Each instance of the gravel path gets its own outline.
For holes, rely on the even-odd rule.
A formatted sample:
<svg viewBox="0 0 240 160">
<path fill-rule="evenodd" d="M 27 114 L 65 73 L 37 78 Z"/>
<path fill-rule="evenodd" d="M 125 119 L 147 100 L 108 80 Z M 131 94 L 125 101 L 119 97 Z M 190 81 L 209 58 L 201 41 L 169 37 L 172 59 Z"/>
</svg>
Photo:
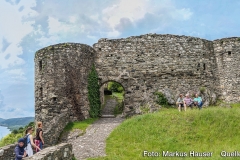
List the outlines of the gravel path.
<svg viewBox="0 0 240 160">
<path fill-rule="evenodd" d="M 117 103 L 116 99 L 112 98 L 113 99 L 108 99 L 102 111 L 101 112 L 102 115 L 114 115 L 114 108 L 116 107 Z"/>
<path fill-rule="evenodd" d="M 79 137 L 73 141 L 71 141 L 73 148 L 73 152 L 77 160 L 82 160 L 91 157 L 106 156 L 105 149 L 106 145 L 105 141 L 106 139 L 115 127 L 119 125 L 124 119 L 119 117 L 115 118 L 101 118 L 95 122 L 89 127 L 87 128 L 86 133 L 82 136 Z"/>
</svg>

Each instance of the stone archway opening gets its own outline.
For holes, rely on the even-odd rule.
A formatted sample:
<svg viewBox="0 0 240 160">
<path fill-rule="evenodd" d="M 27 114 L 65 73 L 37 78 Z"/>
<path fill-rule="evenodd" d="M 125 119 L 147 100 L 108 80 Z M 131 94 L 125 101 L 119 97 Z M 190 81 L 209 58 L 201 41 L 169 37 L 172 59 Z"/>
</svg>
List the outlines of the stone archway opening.
<svg viewBox="0 0 240 160">
<path fill-rule="evenodd" d="M 119 83 L 115 81 L 108 81 L 104 83 L 103 83 L 100 88 L 101 100 L 101 116 L 104 117 L 115 117 L 123 113 L 124 105 L 124 99 L 125 91 L 123 86 Z"/>
</svg>

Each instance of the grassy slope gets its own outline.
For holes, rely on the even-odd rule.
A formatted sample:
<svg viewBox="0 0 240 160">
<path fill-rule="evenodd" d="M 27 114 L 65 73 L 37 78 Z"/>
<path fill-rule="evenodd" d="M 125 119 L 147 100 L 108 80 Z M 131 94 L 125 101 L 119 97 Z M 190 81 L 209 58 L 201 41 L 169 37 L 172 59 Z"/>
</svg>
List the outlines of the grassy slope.
<svg viewBox="0 0 240 160">
<path fill-rule="evenodd" d="M 197 109 L 179 113 L 176 109 L 164 109 L 160 112 L 152 114 L 147 114 L 131 118 L 126 120 L 111 133 L 107 140 L 107 144 L 106 151 L 108 156 L 103 158 L 96 158 L 99 159 L 124 159 L 167 159 L 161 156 L 157 158 L 143 157 L 143 152 L 144 150 L 157 152 L 168 151 L 174 152 L 175 151 L 190 153 L 188 152 L 192 150 L 199 152 L 213 152 L 213 156 L 207 159 L 223 159 L 220 156 L 220 152 L 224 150 L 227 151 L 232 152 L 240 149 L 240 129 L 239 131 L 240 125 L 239 121 L 240 113 L 240 108 L 209 108 L 199 111 Z M 179 157 L 167 158 L 168 159 L 203 159 L 189 156 L 184 158 Z"/>
<path fill-rule="evenodd" d="M 64 131 L 72 131 L 74 129 L 80 129 L 84 132 L 85 132 L 87 127 L 98 119 L 99 118 L 91 118 L 81 121 L 71 122 L 69 123 L 65 126 Z"/>
</svg>

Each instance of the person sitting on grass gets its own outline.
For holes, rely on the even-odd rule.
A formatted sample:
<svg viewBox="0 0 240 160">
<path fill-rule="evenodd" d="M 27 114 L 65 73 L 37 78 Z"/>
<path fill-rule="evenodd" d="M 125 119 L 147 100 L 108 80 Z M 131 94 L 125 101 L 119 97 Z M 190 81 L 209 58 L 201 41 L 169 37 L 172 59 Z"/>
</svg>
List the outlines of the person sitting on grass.
<svg viewBox="0 0 240 160">
<path fill-rule="evenodd" d="M 16 146 L 14 152 L 15 150 L 15 160 L 23 160 L 21 159 L 27 156 L 26 150 L 25 152 L 24 148 L 24 138 L 20 138 L 18 141 L 18 145 Z"/>
<path fill-rule="evenodd" d="M 194 103 L 195 106 L 199 106 L 198 107 L 200 111 L 202 109 L 203 101 L 202 103 L 202 98 L 197 94 L 195 94 Z"/>
<path fill-rule="evenodd" d="M 181 112 L 181 109 L 184 107 L 185 112 L 186 110 L 186 106 L 184 105 L 184 101 L 183 96 L 184 95 L 180 94 L 178 99 L 177 100 L 176 104 L 177 104 L 179 112 Z"/>
<path fill-rule="evenodd" d="M 192 110 L 193 106 L 193 101 L 189 96 L 189 94 L 186 94 L 186 97 L 184 99 L 185 104 L 183 104 L 187 107 L 190 107 Z"/>
</svg>

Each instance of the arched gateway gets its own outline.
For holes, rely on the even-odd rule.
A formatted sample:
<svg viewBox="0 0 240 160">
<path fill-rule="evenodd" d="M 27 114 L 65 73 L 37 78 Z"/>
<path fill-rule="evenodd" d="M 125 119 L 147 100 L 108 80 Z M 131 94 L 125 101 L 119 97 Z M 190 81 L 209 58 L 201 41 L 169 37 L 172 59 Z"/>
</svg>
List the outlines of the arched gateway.
<svg viewBox="0 0 240 160">
<path fill-rule="evenodd" d="M 154 110 L 158 107 L 155 103 L 155 92 L 159 91 L 164 93 L 170 103 L 174 103 L 176 98 L 179 93 L 185 93 L 189 91 L 198 91 L 200 87 L 205 87 L 207 90 L 208 103 L 214 102 L 216 95 L 226 101 L 240 101 L 240 92 L 235 92 L 240 90 L 239 68 L 240 64 L 240 43 L 239 38 L 232 38 L 210 41 L 198 38 L 185 36 L 148 34 L 140 36 L 131 37 L 124 39 L 101 39 L 92 47 L 87 45 L 75 43 L 64 43 L 50 46 L 37 51 L 35 57 L 35 103 L 36 121 L 43 121 L 45 133 L 45 141 L 50 145 L 56 144 L 60 133 L 68 122 L 88 118 L 89 103 L 87 97 L 87 81 L 88 73 L 94 63 L 99 76 L 99 84 L 101 85 L 108 81 L 115 81 L 121 84 L 125 88 L 124 107 L 124 115 L 129 115 L 141 113 L 141 106 L 148 106 L 150 110 Z"/>
</svg>

